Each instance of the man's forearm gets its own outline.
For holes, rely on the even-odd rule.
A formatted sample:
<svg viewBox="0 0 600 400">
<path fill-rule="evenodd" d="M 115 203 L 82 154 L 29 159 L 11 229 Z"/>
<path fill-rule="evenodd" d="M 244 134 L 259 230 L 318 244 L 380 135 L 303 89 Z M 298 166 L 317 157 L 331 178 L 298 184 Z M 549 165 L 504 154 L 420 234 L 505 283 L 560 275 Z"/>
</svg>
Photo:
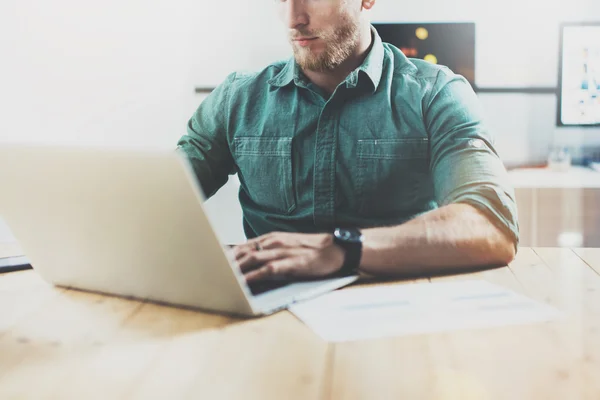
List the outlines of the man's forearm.
<svg viewBox="0 0 600 400">
<path fill-rule="evenodd" d="M 365 238 L 360 269 L 367 273 L 382 275 L 436 273 L 463 268 L 479 266 L 507 265 L 515 256 L 515 243 L 489 220 L 482 212 L 467 204 L 452 204 L 429 212 L 399 226 L 368 229 L 362 231 Z"/>
</svg>

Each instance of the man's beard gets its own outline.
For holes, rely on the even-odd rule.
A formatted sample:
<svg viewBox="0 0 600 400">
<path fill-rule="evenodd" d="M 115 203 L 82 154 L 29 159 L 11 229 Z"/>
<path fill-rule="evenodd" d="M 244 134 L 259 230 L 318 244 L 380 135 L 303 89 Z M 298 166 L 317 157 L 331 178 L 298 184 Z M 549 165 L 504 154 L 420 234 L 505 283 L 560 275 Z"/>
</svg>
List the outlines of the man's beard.
<svg viewBox="0 0 600 400">
<path fill-rule="evenodd" d="M 344 15 L 339 26 L 332 30 L 309 32 L 299 31 L 296 36 L 307 37 L 319 37 L 325 44 L 325 49 L 319 54 L 313 53 L 309 46 L 305 48 L 292 44 L 295 58 L 299 66 L 303 69 L 318 72 L 333 70 L 345 61 L 352 53 L 355 49 L 358 43 L 359 33 L 359 22 L 353 19 L 348 15 Z"/>
</svg>

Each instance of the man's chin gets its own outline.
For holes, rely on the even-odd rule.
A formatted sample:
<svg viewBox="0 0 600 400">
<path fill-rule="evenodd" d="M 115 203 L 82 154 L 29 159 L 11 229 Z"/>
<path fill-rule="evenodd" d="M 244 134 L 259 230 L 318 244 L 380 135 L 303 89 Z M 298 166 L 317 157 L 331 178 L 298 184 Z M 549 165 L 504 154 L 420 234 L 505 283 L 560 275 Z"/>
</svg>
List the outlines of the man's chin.
<svg viewBox="0 0 600 400">
<path fill-rule="evenodd" d="M 306 71 L 319 72 L 326 72 L 334 70 L 335 66 L 328 64 L 322 60 L 313 60 L 309 62 L 305 61 L 301 61 L 295 60 L 301 68 Z"/>
<path fill-rule="evenodd" d="M 321 62 L 313 60 L 300 59 L 296 58 L 296 61 L 302 70 L 307 71 L 319 72 L 323 72 L 326 70 Z"/>
<path fill-rule="evenodd" d="M 308 70 L 316 72 L 324 72 L 331 69 L 327 67 L 327 64 L 323 57 L 320 57 L 314 54 L 310 54 L 309 56 L 296 53 L 295 56 L 296 63 L 304 70 Z"/>
</svg>

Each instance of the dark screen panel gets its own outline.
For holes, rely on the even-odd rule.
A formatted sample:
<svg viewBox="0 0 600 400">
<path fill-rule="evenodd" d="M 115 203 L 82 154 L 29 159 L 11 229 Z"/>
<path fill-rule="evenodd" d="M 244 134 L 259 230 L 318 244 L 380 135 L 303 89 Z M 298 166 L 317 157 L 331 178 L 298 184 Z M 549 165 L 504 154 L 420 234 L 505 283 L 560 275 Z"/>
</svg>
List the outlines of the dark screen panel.
<svg viewBox="0 0 600 400">
<path fill-rule="evenodd" d="M 424 59 L 428 55 L 433 55 L 437 59 L 437 63 L 449 67 L 452 71 L 465 77 L 474 88 L 475 84 L 475 23 L 386 23 L 384 24 L 374 24 L 383 41 L 400 48 L 407 57 Z M 418 28 L 424 28 L 428 34 L 424 40 L 417 37 Z"/>
</svg>

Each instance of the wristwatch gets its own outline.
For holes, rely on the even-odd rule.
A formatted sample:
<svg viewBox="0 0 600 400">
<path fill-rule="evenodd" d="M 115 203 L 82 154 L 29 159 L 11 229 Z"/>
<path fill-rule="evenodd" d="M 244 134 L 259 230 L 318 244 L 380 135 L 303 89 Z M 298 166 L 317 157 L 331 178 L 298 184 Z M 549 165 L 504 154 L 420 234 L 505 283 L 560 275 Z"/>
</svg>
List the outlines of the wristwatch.
<svg viewBox="0 0 600 400">
<path fill-rule="evenodd" d="M 334 230 L 333 236 L 335 244 L 345 250 L 345 255 L 344 262 L 340 271 L 344 275 L 351 275 L 356 273 L 360 264 L 362 254 L 363 240 L 363 236 L 360 230 L 355 228 L 350 229 L 338 228 Z"/>
</svg>

